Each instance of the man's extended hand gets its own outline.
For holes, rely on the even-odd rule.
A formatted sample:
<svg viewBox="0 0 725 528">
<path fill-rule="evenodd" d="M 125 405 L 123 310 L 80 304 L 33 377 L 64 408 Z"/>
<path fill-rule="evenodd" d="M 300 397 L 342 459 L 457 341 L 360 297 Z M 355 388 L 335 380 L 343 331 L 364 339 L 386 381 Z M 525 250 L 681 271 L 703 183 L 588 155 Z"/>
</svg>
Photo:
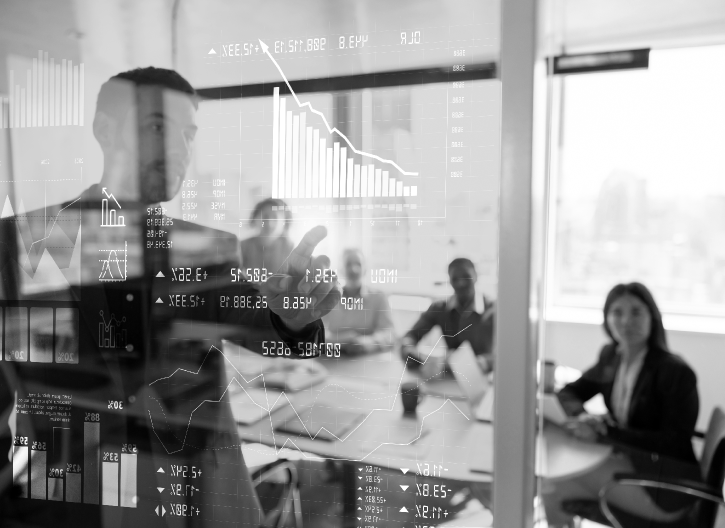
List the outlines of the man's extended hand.
<svg viewBox="0 0 725 528">
<path fill-rule="evenodd" d="M 323 255 L 312 258 L 312 253 L 317 245 L 328 235 L 324 226 L 317 226 L 306 233 L 299 245 L 294 249 L 281 269 L 260 286 L 261 293 L 265 295 L 270 309 L 282 319 L 286 326 L 292 330 L 298 330 L 328 313 L 340 302 L 341 292 L 336 275 L 331 272 L 329 258 Z"/>
</svg>

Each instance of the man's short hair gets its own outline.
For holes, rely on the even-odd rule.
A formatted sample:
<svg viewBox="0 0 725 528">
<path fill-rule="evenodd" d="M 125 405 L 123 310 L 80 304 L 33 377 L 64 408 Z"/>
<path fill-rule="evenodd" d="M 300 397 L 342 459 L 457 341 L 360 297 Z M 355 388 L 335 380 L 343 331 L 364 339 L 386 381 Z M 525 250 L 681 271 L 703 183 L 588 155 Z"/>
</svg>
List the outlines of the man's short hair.
<svg viewBox="0 0 725 528">
<path fill-rule="evenodd" d="M 143 86 L 155 86 L 180 92 L 190 96 L 195 108 L 199 108 L 195 90 L 187 80 L 174 70 L 152 67 L 138 68 L 117 74 L 112 77 L 102 85 L 97 99 L 96 112 L 101 111 L 116 118 L 122 118 L 134 100 L 129 100 L 129 86 L 136 88 Z"/>
<path fill-rule="evenodd" d="M 470 259 L 466 258 L 456 258 L 449 263 L 448 268 L 448 272 L 450 275 L 451 270 L 455 268 L 467 268 L 471 270 L 475 273 L 476 271 L 475 267 L 473 263 Z"/>
</svg>

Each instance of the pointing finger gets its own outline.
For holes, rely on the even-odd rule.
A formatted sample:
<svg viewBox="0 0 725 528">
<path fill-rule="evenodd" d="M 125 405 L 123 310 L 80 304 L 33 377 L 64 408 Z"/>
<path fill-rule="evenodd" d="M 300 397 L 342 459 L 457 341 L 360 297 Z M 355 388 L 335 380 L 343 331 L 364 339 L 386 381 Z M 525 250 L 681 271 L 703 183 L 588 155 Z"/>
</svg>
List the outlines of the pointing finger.
<svg viewBox="0 0 725 528">
<path fill-rule="evenodd" d="M 275 294 L 287 292 L 293 281 L 293 278 L 288 275 L 276 274 L 270 276 L 265 283 L 262 283 L 262 289 Z"/>
<path fill-rule="evenodd" d="M 313 317 L 318 318 L 322 317 L 328 313 L 340 302 L 341 296 L 341 290 L 339 285 L 335 284 L 323 299 L 315 304 L 313 315 Z"/>
<path fill-rule="evenodd" d="M 304 272 L 308 265 L 313 252 L 315 248 L 327 235 L 327 229 L 323 226 L 316 226 L 306 233 L 301 241 L 298 245 L 291 253 L 288 258 L 288 267 L 291 272 L 299 274 Z"/>
<path fill-rule="evenodd" d="M 301 292 L 307 293 L 311 291 L 316 287 L 317 283 L 314 279 L 324 283 L 334 281 L 336 278 L 331 269 L 329 271 L 330 261 L 326 255 L 320 255 L 313 258 L 310 264 L 309 269 L 312 275 L 309 281 L 307 277 L 302 279 L 300 289 Z"/>
</svg>

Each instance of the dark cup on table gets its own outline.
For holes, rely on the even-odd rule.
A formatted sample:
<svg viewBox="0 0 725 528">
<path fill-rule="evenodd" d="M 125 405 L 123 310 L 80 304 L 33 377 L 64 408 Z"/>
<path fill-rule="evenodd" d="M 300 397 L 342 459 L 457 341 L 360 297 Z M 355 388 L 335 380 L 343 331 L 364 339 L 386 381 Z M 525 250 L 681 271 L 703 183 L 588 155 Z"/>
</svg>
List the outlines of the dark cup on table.
<svg viewBox="0 0 725 528">
<path fill-rule="evenodd" d="M 555 362 L 550 360 L 546 360 L 543 364 L 543 383 L 544 393 L 548 394 L 552 394 L 555 392 L 556 378 L 556 368 L 557 366 Z"/>
<path fill-rule="evenodd" d="M 404 410 L 404 414 L 408 415 L 412 415 L 416 413 L 417 406 L 421 399 L 420 389 L 417 381 L 413 381 L 400 384 L 401 398 Z"/>
</svg>

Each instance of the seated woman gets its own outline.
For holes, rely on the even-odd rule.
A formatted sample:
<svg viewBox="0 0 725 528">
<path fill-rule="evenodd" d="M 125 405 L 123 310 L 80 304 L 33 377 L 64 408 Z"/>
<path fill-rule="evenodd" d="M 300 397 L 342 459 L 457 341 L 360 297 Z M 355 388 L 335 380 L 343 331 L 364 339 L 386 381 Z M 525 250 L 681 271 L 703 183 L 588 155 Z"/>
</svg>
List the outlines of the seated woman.
<svg viewBox="0 0 725 528">
<path fill-rule="evenodd" d="M 597 500 L 599 490 L 617 473 L 645 473 L 659 477 L 670 476 L 697 480 L 701 478 L 691 441 L 698 415 L 699 401 L 696 376 L 683 359 L 669 351 L 661 314 L 650 291 L 640 283 L 618 284 L 609 293 L 604 304 L 604 329 L 611 340 L 600 352 L 597 363 L 582 374 L 580 379 L 564 387 L 557 395 L 567 414 L 574 417 L 566 426 L 574 436 L 585 441 L 606 441 L 615 444 L 615 454 L 602 466 L 589 473 L 564 482 L 544 482 L 543 495 L 549 526 L 571 526 L 572 516 L 561 509 L 562 502 L 574 499 Z M 679 516 L 682 503 L 633 488 L 616 489 L 608 495 L 609 503 L 619 510 L 657 521 L 673 520 Z M 597 394 L 602 394 L 609 414 L 602 417 L 591 416 L 585 412 L 583 404 Z"/>
<path fill-rule="evenodd" d="M 363 284 L 364 269 L 364 257 L 360 249 L 346 249 L 343 253 L 343 260 L 345 279 L 341 301 L 323 320 L 325 325 L 327 342 L 341 342 L 341 352 L 349 354 L 370 353 L 384 350 L 395 344 L 395 339 L 390 307 L 385 293 L 371 289 Z"/>
</svg>

